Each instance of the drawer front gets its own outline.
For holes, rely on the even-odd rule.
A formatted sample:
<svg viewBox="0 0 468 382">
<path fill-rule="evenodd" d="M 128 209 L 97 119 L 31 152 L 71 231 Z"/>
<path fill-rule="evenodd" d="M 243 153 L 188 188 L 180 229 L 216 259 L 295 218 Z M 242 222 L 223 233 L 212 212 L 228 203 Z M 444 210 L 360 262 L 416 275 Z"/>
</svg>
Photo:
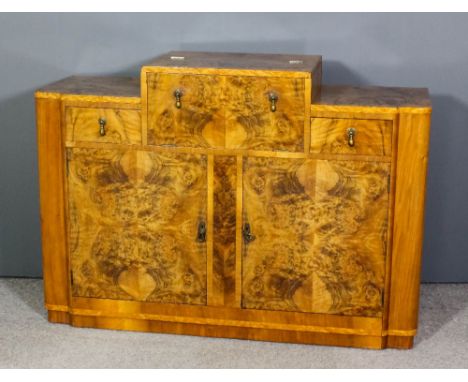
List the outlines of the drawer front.
<svg viewBox="0 0 468 382">
<path fill-rule="evenodd" d="M 224 147 L 225 142 L 223 117 L 220 113 L 221 109 L 222 82 L 220 76 L 182 74 L 148 73 L 147 78 L 148 92 L 147 96 L 148 124 L 147 130 L 148 138 L 148 144 L 155 145 L 192 147 Z"/>
<path fill-rule="evenodd" d="M 226 79 L 225 95 L 226 101 L 226 143 L 228 148 L 235 148 L 280 151 L 304 151 L 305 95 L 305 79 L 266 77 L 231 76 Z"/>
<path fill-rule="evenodd" d="M 97 108 L 70 107 L 65 110 L 67 137 L 76 142 L 97 142 L 108 143 L 131 144 L 141 144 L 141 119 L 139 110 L 131 109 Z"/>
<path fill-rule="evenodd" d="M 390 156 L 392 147 L 392 122 L 381 120 L 345 119 L 319 118 L 311 118 L 311 153 L 372 155 L 379 156 Z"/>
</svg>

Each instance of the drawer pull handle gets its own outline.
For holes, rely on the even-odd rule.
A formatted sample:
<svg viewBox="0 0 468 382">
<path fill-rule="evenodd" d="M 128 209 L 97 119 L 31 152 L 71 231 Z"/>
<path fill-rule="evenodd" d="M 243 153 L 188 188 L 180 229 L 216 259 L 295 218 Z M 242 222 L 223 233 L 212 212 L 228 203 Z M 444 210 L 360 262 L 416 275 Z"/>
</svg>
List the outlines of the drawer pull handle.
<svg viewBox="0 0 468 382">
<path fill-rule="evenodd" d="M 198 225 L 197 240 L 197 241 L 201 243 L 206 242 L 206 235 L 207 229 L 206 231 L 206 226 L 205 222 L 201 221 Z"/>
<path fill-rule="evenodd" d="M 348 144 L 350 147 L 354 147 L 355 143 L 356 128 L 348 128 L 347 130 L 348 140 Z"/>
<path fill-rule="evenodd" d="M 99 118 L 98 122 L 99 124 L 99 132 L 100 136 L 104 136 L 106 135 L 106 131 L 105 127 L 106 123 L 106 120 L 102 118 Z"/>
<path fill-rule="evenodd" d="M 270 110 L 273 112 L 275 112 L 277 108 L 276 104 L 278 100 L 278 95 L 272 92 L 270 92 L 268 96 L 270 103 Z"/>
<path fill-rule="evenodd" d="M 175 104 L 176 108 L 180 109 L 182 105 L 181 104 L 182 91 L 180 89 L 176 89 L 174 92 L 174 95 L 176 102 Z"/>
<path fill-rule="evenodd" d="M 251 234 L 251 228 L 249 223 L 245 223 L 242 231 L 244 240 L 246 244 L 247 244 L 255 240 L 255 236 Z"/>
</svg>

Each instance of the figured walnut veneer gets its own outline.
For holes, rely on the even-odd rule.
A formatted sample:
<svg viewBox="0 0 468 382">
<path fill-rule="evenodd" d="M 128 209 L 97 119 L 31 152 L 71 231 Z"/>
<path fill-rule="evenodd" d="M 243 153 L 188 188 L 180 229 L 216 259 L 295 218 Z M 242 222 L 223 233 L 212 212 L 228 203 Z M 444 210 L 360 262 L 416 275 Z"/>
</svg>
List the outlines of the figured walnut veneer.
<svg viewBox="0 0 468 382">
<path fill-rule="evenodd" d="M 285 151 L 304 151 L 305 93 L 305 81 L 301 79 L 288 79 L 273 77 L 255 78 L 235 76 L 227 78 L 226 94 L 228 106 L 226 117 L 227 147 L 262 150 Z M 271 93 L 277 96 L 276 111 L 272 112 L 269 97 Z"/>
<path fill-rule="evenodd" d="M 283 151 L 304 151 L 304 125 L 306 116 L 305 93 L 305 80 L 294 78 L 235 76 L 213 76 L 198 74 L 149 73 L 147 77 L 148 89 L 148 99 L 153 101 L 148 102 L 148 144 L 167 146 L 229 148 Z M 271 111 L 270 92 L 278 97 L 275 113 Z M 177 90 L 181 92 L 180 106 L 176 107 L 176 100 L 174 94 Z"/>
<path fill-rule="evenodd" d="M 236 284 L 236 195 L 237 173 L 237 159 L 233 156 L 221 156 L 215 157 L 213 166 L 214 170 L 214 182 L 213 189 L 214 207 L 213 214 L 214 218 L 213 225 L 213 235 L 214 239 L 213 248 L 213 303 L 217 305 L 235 306 L 236 302 L 235 290 Z"/>
<path fill-rule="evenodd" d="M 65 126 L 67 133 L 67 140 L 71 141 L 82 142 L 88 141 L 93 142 L 135 144 L 141 144 L 141 118 L 139 110 L 131 109 L 97 108 L 89 108 L 71 107 L 66 109 L 65 114 Z M 101 135 L 98 127 L 100 118 L 104 121 L 105 135 Z"/>
<path fill-rule="evenodd" d="M 141 79 L 106 77 L 72 77 L 45 87 L 36 92 L 45 302 L 50 321 L 78 326 L 372 348 L 410 348 L 416 335 L 424 209 L 424 194 L 431 106 L 426 89 L 321 86 L 321 56 L 183 52 L 169 52 L 141 68 Z M 354 132 L 352 143 L 349 139 L 350 127 Z"/>
<path fill-rule="evenodd" d="M 349 154 L 376 156 L 391 156 L 392 134 L 392 125 L 391 121 L 354 119 L 346 118 L 341 119 L 321 118 L 313 118 L 311 121 L 311 145 L 310 149 L 312 153 Z M 349 145 L 348 129 L 354 129 L 355 133 L 353 146 Z"/>
<path fill-rule="evenodd" d="M 387 163 L 264 158 L 247 158 L 244 163 L 244 216 L 251 226 L 257 239 L 244 245 L 243 264 L 243 307 L 248 308 L 368 316 L 381 316 L 388 219 L 388 194 L 387 181 L 390 167 Z"/>
<path fill-rule="evenodd" d="M 133 150 L 68 149 L 69 170 L 68 175 L 70 236 L 70 261 L 73 274 L 72 296 L 199 304 L 206 304 L 206 245 L 196 241 L 198 223 L 206 220 L 206 157 L 188 154 L 168 153 L 163 154 Z"/>
<path fill-rule="evenodd" d="M 225 135 L 221 112 L 221 101 L 219 97 L 219 90 L 222 79 L 217 76 L 174 74 L 155 73 L 148 75 L 148 98 L 155 100 L 148 103 L 148 144 L 193 147 L 223 147 L 225 142 Z M 181 99 L 181 107 L 177 109 L 174 94 L 175 90 L 180 90 L 182 94 Z"/>
</svg>

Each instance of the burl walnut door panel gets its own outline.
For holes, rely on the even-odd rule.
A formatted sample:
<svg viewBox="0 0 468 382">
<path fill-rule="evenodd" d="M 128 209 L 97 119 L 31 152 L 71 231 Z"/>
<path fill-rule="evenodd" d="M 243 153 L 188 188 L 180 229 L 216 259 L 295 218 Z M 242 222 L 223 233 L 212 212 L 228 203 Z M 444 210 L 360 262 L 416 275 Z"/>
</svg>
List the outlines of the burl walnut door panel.
<svg viewBox="0 0 468 382">
<path fill-rule="evenodd" d="M 257 158 L 246 158 L 244 162 L 243 194 L 244 222 L 249 224 L 253 240 L 244 243 L 243 256 L 242 307 L 249 308 L 369 316 L 381 316 L 387 241 L 386 237 L 388 220 L 388 177 L 391 166 L 387 163 L 301 159 Z"/>
<path fill-rule="evenodd" d="M 148 92 L 147 99 L 148 119 L 147 128 L 148 144 L 155 145 L 192 147 L 225 147 L 224 117 L 221 103 L 222 91 L 222 76 L 180 74 L 149 73 L 147 79 L 147 86 Z"/>
<path fill-rule="evenodd" d="M 226 107 L 226 144 L 228 148 L 282 151 L 304 151 L 305 95 L 305 79 L 295 78 L 257 77 L 239 76 L 227 76 L 225 89 Z"/>
<path fill-rule="evenodd" d="M 213 305 L 228 306 L 236 306 L 236 270 L 236 214 L 237 202 L 236 198 L 237 176 L 237 160 L 235 156 L 214 156 L 213 177 L 213 285 L 211 302 Z"/>
<path fill-rule="evenodd" d="M 173 303 L 206 304 L 206 244 L 199 236 L 199 224 L 206 224 L 207 187 L 206 156 L 177 153 L 158 153 L 135 150 L 68 149 L 69 239 L 72 278 L 72 296 Z"/>
</svg>

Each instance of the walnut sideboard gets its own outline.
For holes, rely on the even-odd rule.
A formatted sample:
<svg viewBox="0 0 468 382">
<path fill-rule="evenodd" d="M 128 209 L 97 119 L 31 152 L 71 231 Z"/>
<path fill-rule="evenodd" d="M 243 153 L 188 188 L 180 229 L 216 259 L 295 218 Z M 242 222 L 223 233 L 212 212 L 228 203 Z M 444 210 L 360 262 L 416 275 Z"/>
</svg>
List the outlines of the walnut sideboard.
<svg viewBox="0 0 468 382">
<path fill-rule="evenodd" d="M 322 56 L 171 52 L 142 67 L 140 78 L 106 77 L 70 77 L 36 91 L 45 304 L 50 321 L 75 326 L 372 348 L 411 348 L 417 330 L 425 190 L 431 106 L 427 89 L 341 86 L 322 86 Z"/>
</svg>

